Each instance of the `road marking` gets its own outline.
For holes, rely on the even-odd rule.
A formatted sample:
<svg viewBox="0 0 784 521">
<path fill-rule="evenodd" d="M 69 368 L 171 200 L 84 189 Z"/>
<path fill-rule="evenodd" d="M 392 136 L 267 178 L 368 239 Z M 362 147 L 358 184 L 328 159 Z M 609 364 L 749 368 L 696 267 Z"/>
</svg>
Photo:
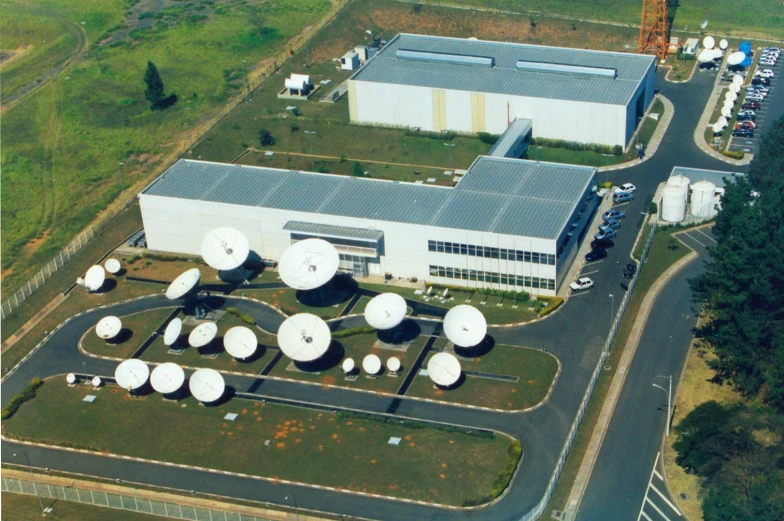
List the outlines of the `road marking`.
<svg viewBox="0 0 784 521">
<path fill-rule="evenodd" d="M 705 233 L 701 230 L 694 230 L 697 232 L 703 235 L 713 242 L 717 242 L 714 238 Z"/>
<path fill-rule="evenodd" d="M 664 477 L 654 468 L 654 473 L 660 480 L 664 481 Z"/>
<path fill-rule="evenodd" d="M 662 492 L 657 489 L 652 483 L 649 487 L 654 490 L 661 498 L 674 512 L 680 516 L 681 515 L 679 511 L 672 502 L 669 501 Z M 664 481 L 663 477 L 662 479 L 661 477 L 662 481 Z"/>
<path fill-rule="evenodd" d="M 598 270 L 593 270 L 595 271 L 585 272 L 581 274 L 584 275 L 588 275 L 592 274 L 597 273 L 600 271 Z"/>
<path fill-rule="evenodd" d="M 706 247 L 706 245 L 702 243 L 695 238 L 690 235 L 690 233 L 685 233 L 684 235 L 688 236 L 689 238 L 693 240 L 699 244 L 704 247 Z"/>
<path fill-rule="evenodd" d="M 646 494 L 645 502 L 646 502 L 651 505 L 656 512 L 663 518 L 667 521 L 670 521 L 670 519 L 649 499 Z"/>
<path fill-rule="evenodd" d="M 653 519 L 647 515 L 644 511 L 641 511 L 641 515 L 649 521 L 653 521 Z"/>
<path fill-rule="evenodd" d="M 605 260 L 600 260 L 596 261 L 593 261 L 585 264 L 585 266 L 591 266 L 595 265 L 604 261 Z M 589 272 L 592 273 L 596 273 L 594 272 Z"/>
<path fill-rule="evenodd" d="M 569 296 L 572 297 L 581 296 L 586 295 L 590 293 L 590 290 L 586 291 L 574 292 L 574 290 L 572 290 L 572 294 Z"/>
</svg>

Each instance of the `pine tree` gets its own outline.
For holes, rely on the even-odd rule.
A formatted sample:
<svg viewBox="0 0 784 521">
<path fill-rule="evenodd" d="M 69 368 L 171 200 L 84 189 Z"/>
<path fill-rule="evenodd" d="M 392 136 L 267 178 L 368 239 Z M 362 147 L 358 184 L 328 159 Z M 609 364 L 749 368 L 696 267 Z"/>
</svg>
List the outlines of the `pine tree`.
<svg viewBox="0 0 784 521">
<path fill-rule="evenodd" d="M 162 107 L 163 100 L 165 99 L 164 89 L 164 85 L 162 80 L 155 65 L 152 61 L 148 61 L 147 68 L 144 77 L 144 81 L 146 86 L 145 93 L 146 99 L 151 103 L 150 110 L 156 110 Z"/>
</svg>

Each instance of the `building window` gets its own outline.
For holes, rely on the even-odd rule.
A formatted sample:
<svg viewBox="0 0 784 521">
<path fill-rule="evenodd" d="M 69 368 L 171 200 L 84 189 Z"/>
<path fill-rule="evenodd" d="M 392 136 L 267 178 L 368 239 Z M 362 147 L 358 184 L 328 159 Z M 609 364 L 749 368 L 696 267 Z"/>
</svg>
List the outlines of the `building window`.
<svg viewBox="0 0 784 521">
<path fill-rule="evenodd" d="M 428 250 L 431 252 L 435 252 L 437 251 L 436 246 L 436 242 L 434 241 L 429 240 L 428 243 Z"/>
<path fill-rule="evenodd" d="M 554 266 L 556 263 L 557 256 L 553 254 L 503 248 L 486 247 L 477 245 L 428 240 L 428 251 L 433 252 L 472 256 L 493 259 L 507 260 L 537 264 L 549 265 Z"/>
<path fill-rule="evenodd" d="M 520 287 L 530 289 L 540 289 L 555 290 L 555 280 L 543 278 L 493 272 L 489 272 L 451 267 L 429 265 L 429 272 L 431 276 L 459 280 L 482 282 Z"/>
</svg>

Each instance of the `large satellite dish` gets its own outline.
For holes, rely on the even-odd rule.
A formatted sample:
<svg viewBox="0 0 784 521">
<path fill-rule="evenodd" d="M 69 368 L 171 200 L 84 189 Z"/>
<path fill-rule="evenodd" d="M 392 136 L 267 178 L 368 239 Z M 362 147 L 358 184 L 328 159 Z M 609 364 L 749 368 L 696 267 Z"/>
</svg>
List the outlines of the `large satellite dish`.
<svg viewBox="0 0 784 521">
<path fill-rule="evenodd" d="M 281 324 L 277 334 L 278 344 L 285 355 L 295 361 L 302 362 L 308 362 L 316 360 L 326 353 L 331 341 L 331 331 L 325 321 L 314 315 L 306 313 L 301 313 L 290 317 Z"/>
<path fill-rule="evenodd" d="M 164 337 L 163 341 L 166 346 L 170 346 L 174 344 L 178 339 L 182 331 L 183 324 L 181 318 L 174 318 L 167 326 L 164 333 Z"/>
<path fill-rule="evenodd" d="M 700 63 L 706 63 L 712 61 L 714 57 L 713 58 L 713 53 L 708 49 L 703 49 L 705 50 L 701 51 L 697 58 Z"/>
<path fill-rule="evenodd" d="M 200 270 L 197 268 L 192 268 L 179 275 L 169 286 L 166 291 L 166 297 L 171 300 L 175 300 L 182 297 L 194 288 L 198 283 L 200 279 Z"/>
<path fill-rule="evenodd" d="M 314 238 L 298 242 L 289 247 L 282 255 L 279 264 L 279 276 L 287 286 L 295 289 L 304 290 L 314 289 L 322 286 L 334 277 L 339 265 L 339 254 L 333 245 L 326 241 Z"/>
<path fill-rule="evenodd" d="M 219 399 L 224 394 L 225 388 L 225 383 L 223 378 L 219 372 L 205 367 L 194 372 L 189 379 L 189 388 L 192 395 L 201 402 L 206 403 L 213 402 Z"/>
<path fill-rule="evenodd" d="M 255 353 L 258 344 L 257 337 L 251 329 L 243 326 L 237 326 L 228 330 L 223 339 L 225 349 L 228 354 L 238 359 L 244 359 L 250 357 Z"/>
<path fill-rule="evenodd" d="M 371 375 L 375 375 L 379 373 L 382 366 L 380 358 L 376 355 L 370 354 L 363 359 L 362 366 L 366 373 Z"/>
<path fill-rule="evenodd" d="M 725 39 L 721 39 L 719 43 L 719 46 L 721 50 L 726 50 L 728 47 L 728 41 Z"/>
<path fill-rule="evenodd" d="M 118 365 L 115 371 L 115 378 L 117 385 L 129 391 L 137 389 L 144 385 L 147 381 L 150 375 L 149 367 L 145 363 L 138 359 L 130 359 L 122 362 Z"/>
<path fill-rule="evenodd" d="M 722 116 L 718 118 L 717 123 L 722 129 L 727 127 L 728 125 L 728 119 Z"/>
<path fill-rule="evenodd" d="M 121 268 L 121 264 L 119 260 L 115 258 L 110 258 L 105 262 L 104 267 L 105 265 L 105 270 L 111 274 L 115 274 L 119 272 Z"/>
<path fill-rule="evenodd" d="M 735 102 L 734 101 L 729 99 L 725 99 L 723 104 L 723 108 L 724 107 L 731 109 L 733 108 Z"/>
<path fill-rule="evenodd" d="M 741 85 L 733 82 L 733 83 L 730 84 L 728 88 L 730 92 L 736 93 L 736 94 L 740 92 L 741 88 Z"/>
<path fill-rule="evenodd" d="M 212 267 L 218 270 L 232 270 L 242 265 L 248 257 L 250 251 L 248 240 L 242 232 L 230 227 L 221 227 L 208 232 L 203 239 L 201 243 L 201 254 L 207 264 Z"/>
<path fill-rule="evenodd" d="M 99 265 L 95 265 L 87 270 L 84 280 L 84 287 L 91 292 L 98 291 L 102 286 L 105 280 L 105 270 Z"/>
<path fill-rule="evenodd" d="M 721 127 L 718 123 L 714 123 L 711 127 L 714 134 L 717 134 L 721 132 Z"/>
<path fill-rule="evenodd" d="M 727 60 L 727 64 L 731 66 L 738 65 L 742 63 L 746 59 L 746 55 L 743 51 L 739 51 L 733 53 L 728 56 Z"/>
<path fill-rule="evenodd" d="M 175 392 L 181 387 L 184 382 L 185 376 L 183 369 L 177 364 L 171 362 L 167 362 L 157 366 L 152 372 L 150 378 L 151 385 L 155 391 L 164 394 L 170 394 Z"/>
<path fill-rule="evenodd" d="M 190 346 L 198 348 L 209 344 L 215 337 L 218 331 L 217 325 L 212 322 L 206 322 L 201 324 L 191 331 L 188 341 Z"/>
<path fill-rule="evenodd" d="M 703 40 L 703 47 L 707 50 L 711 50 L 713 49 L 715 45 L 715 41 L 713 37 L 711 36 L 706 36 Z"/>
<path fill-rule="evenodd" d="M 427 367 L 428 375 L 435 384 L 444 387 L 449 387 L 453 385 L 459 380 L 461 373 L 461 368 L 459 360 L 452 354 L 446 352 L 442 352 L 434 355 L 428 363 Z"/>
<path fill-rule="evenodd" d="M 115 316 L 108 316 L 101 319 L 96 326 L 96 333 L 101 339 L 108 340 L 114 338 L 120 333 L 122 326 L 121 320 Z"/>
<path fill-rule="evenodd" d="M 353 359 L 351 358 L 347 358 L 343 361 L 342 366 L 342 368 L 344 372 L 348 374 L 354 371 L 355 367 L 355 363 Z"/>
<path fill-rule="evenodd" d="M 469 305 L 458 305 L 453 308 L 446 314 L 443 325 L 444 332 L 449 340 L 458 346 L 465 347 L 471 347 L 477 345 L 485 338 L 487 331 L 487 326 L 485 318 L 479 310 Z"/>
<path fill-rule="evenodd" d="M 721 112 L 721 116 L 727 118 L 731 117 L 732 111 L 729 107 L 722 107 Z"/>
<path fill-rule="evenodd" d="M 402 322 L 406 315 L 407 311 L 407 305 L 405 299 L 401 296 L 395 293 L 385 293 L 375 296 L 367 305 L 364 312 L 365 318 L 368 324 L 376 329 L 383 330 L 394 328 Z"/>
</svg>

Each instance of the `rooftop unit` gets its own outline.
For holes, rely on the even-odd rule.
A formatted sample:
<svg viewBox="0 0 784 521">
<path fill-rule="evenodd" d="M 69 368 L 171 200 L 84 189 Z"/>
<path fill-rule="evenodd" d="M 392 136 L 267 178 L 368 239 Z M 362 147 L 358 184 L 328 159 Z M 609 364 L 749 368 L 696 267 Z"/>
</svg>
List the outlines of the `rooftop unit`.
<svg viewBox="0 0 784 521">
<path fill-rule="evenodd" d="M 455 54 L 425 51 L 420 51 L 404 49 L 398 49 L 395 54 L 398 59 L 439 63 L 485 67 L 489 68 L 494 66 L 495 61 L 494 57 Z"/>
<path fill-rule="evenodd" d="M 524 60 L 518 60 L 516 66 L 518 71 L 563 74 L 614 79 L 617 77 L 617 70 L 613 68 L 606 68 L 543 62 L 530 61 Z"/>
</svg>

